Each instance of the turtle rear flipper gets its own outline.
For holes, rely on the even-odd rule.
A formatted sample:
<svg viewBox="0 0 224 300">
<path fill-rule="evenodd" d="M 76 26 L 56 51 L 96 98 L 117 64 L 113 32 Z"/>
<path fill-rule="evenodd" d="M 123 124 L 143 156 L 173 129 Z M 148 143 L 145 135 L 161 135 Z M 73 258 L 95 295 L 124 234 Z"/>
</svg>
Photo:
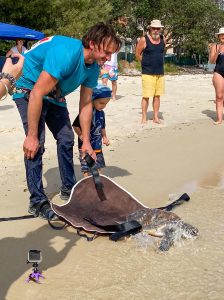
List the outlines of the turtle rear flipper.
<svg viewBox="0 0 224 300">
<path fill-rule="evenodd" d="M 168 251 L 173 244 L 174 244 L 175 230 L 173 229 L 166 229 L 164 236 L 161 241 L 161 242 L 159 246 L 159 250 L 162 251 Z"/>
</svg>

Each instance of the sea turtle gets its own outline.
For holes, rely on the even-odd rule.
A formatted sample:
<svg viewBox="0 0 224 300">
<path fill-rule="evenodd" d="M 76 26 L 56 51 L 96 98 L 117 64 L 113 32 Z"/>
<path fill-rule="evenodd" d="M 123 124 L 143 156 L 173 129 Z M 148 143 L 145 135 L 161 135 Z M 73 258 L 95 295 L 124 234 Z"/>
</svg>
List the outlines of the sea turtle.
<svg viewBox="0 0 224 300">
<path fill-rule="evenodd" d="M 146 209 L 139 210 L 131 214 L 127 217 L 127 221 L 135 220 L 139 222 L 142 226 L 143 231 L 147 232 L 150 235 L 163 238 L 162 239 L 159 245 L 159 250 L 164 251 L 168 251 L 170 248 L 178 238 L 183 238 L 188 239 L 197 237 L 199 233 L 198 229 L 189 224 L 184 222 L 181 218 L 172 212 L 166 211 L 160 209 L 152 208 L 154 209 L 144 208 Z"/>
</svg>

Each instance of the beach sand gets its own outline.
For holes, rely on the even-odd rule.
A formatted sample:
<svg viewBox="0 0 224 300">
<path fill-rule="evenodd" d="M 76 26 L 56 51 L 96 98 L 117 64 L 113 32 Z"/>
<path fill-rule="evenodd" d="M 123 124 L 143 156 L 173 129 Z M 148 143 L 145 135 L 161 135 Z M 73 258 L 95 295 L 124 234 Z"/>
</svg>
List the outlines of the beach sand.
<svg viewBox="0 0 224 300">
<path fill-rule="evenodd" d="M 118 101 L 111 101 L 105 110 L 107 133 L 112 145 L 104 148 L 106 166 L 104 173 L 131 193 L 145 205 L 152 207 L 165 206 L 172 199 L 185 192 L 191 196 L 190 201 L 175 209 L 176 213 L 187 222 L 197 227 L 200 233 L 199 238 L 193 241 L 185 241 L 171 248 L 168 253 L 158 253 L 150 239 L 134 238 L 125 241 L 113 242 L 106 237 L 101 237 L 89 243 L 77 235 L 73 227 L 60 231 L 51 230 L 47 223 L 39 218 L 28 220 L 1 222 L 0 259 L 1 272 L 0 279 L 0 300 L 35 299 L 126 299 L 182 299 L 186 300 L 223 299 L 224 289 L 224 265 L 223 258 L 224 236 L 223 211 L 224 181 L 224 160 L 223 156 L 224 142 L 224 125 L 214 126 L 215 113 L 214 90 L 211 81 L 212 75 L 198 75 L 166 76 L 166 92 L 161 101 L 161 113 L 162 125 L 154 125 L 150 119 L 145 127 L 140 126 L 141 112 L 140 106 L 141 94 L 141 77 L 118 77 Z M 28 200 L 29 194 L 26 186 L 22 148 L 24 136 L 18 112 L 13 102 L 9 98 L 0 103 L 0 137 L 1 141 L 0 152 L 0 183 L 1 217 L 17 216 L 27 214 Z M 43 175 L 46 192 L 51 199 L 59 192 L 60 182 L 56 154 L 56 146 L 51 134 L 47 132 Z M 40 285 L 31 282 L 27 285 L 25 281 L 32 269 L 31 264 L 26 264 L 27 252 L 31 249 L 40 249 L 43 254 L 43 262 L 39 265 L 45 277 Z M 78 110 L 78 91 L 68 96 L 68 104 L 71 120 L 76 117 Z M 81 178 L 77 149 L 75 145 L 74 161 L 77 179 Z M 148 116 L 152 117 L 151 101 Z"/>
</svg>

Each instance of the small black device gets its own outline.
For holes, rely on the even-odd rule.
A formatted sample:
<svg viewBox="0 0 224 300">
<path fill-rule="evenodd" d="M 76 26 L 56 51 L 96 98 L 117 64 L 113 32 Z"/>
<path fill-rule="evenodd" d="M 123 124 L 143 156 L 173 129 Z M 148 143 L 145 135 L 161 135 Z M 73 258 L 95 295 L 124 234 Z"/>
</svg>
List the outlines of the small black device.
<svg viewBox="0 0 224 300">
<path fill-rule="evenodd" d="M 37 264 L 41 262 L 42 260 L 42 254 L 40 250 L 29 250 L 28 255 L 28 257 L 27 262 L 30 263 L 37 263 Z"/>
<path fill-rule="evenodd" d="M 4 56 L 0 56 L 0 72 L 1 72 L 5 63 L 7 58 Z M 18 62 L 19 58 L 17 57 L 10 57 L 10 59 L 11 59 L 13 64 L 16 64 Z"/>
</svg>

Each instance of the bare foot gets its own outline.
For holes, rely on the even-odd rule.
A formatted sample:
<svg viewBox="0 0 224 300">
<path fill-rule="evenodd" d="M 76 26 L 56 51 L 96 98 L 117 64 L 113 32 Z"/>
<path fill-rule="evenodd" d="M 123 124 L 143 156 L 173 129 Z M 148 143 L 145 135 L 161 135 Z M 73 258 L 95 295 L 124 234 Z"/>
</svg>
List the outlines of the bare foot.
<svg viewBox="0 0 224 300">
<path fill-rule="evenodd" d="M 219 125 L 222 124 L 222 121 L 217 121 L 212 123 L 215 125 Z"/>
<path fill-rule="evenodd" d="M 142 119 L 141 124 L 142 126 L 143 124 L 143 126 L 148 124 L 148 121 L 146 119 Z"/>
<path fill-rule="evenodd" d="M 153 122 L 159 124 L 161 124 L 161 120 L 159 119 L 153 119 Z"/>
<path fill-rule="evenodd" d="M 112 101 L 116 101 L 116 97 L 114 97 L 113 96 Z"/>
</svg>

